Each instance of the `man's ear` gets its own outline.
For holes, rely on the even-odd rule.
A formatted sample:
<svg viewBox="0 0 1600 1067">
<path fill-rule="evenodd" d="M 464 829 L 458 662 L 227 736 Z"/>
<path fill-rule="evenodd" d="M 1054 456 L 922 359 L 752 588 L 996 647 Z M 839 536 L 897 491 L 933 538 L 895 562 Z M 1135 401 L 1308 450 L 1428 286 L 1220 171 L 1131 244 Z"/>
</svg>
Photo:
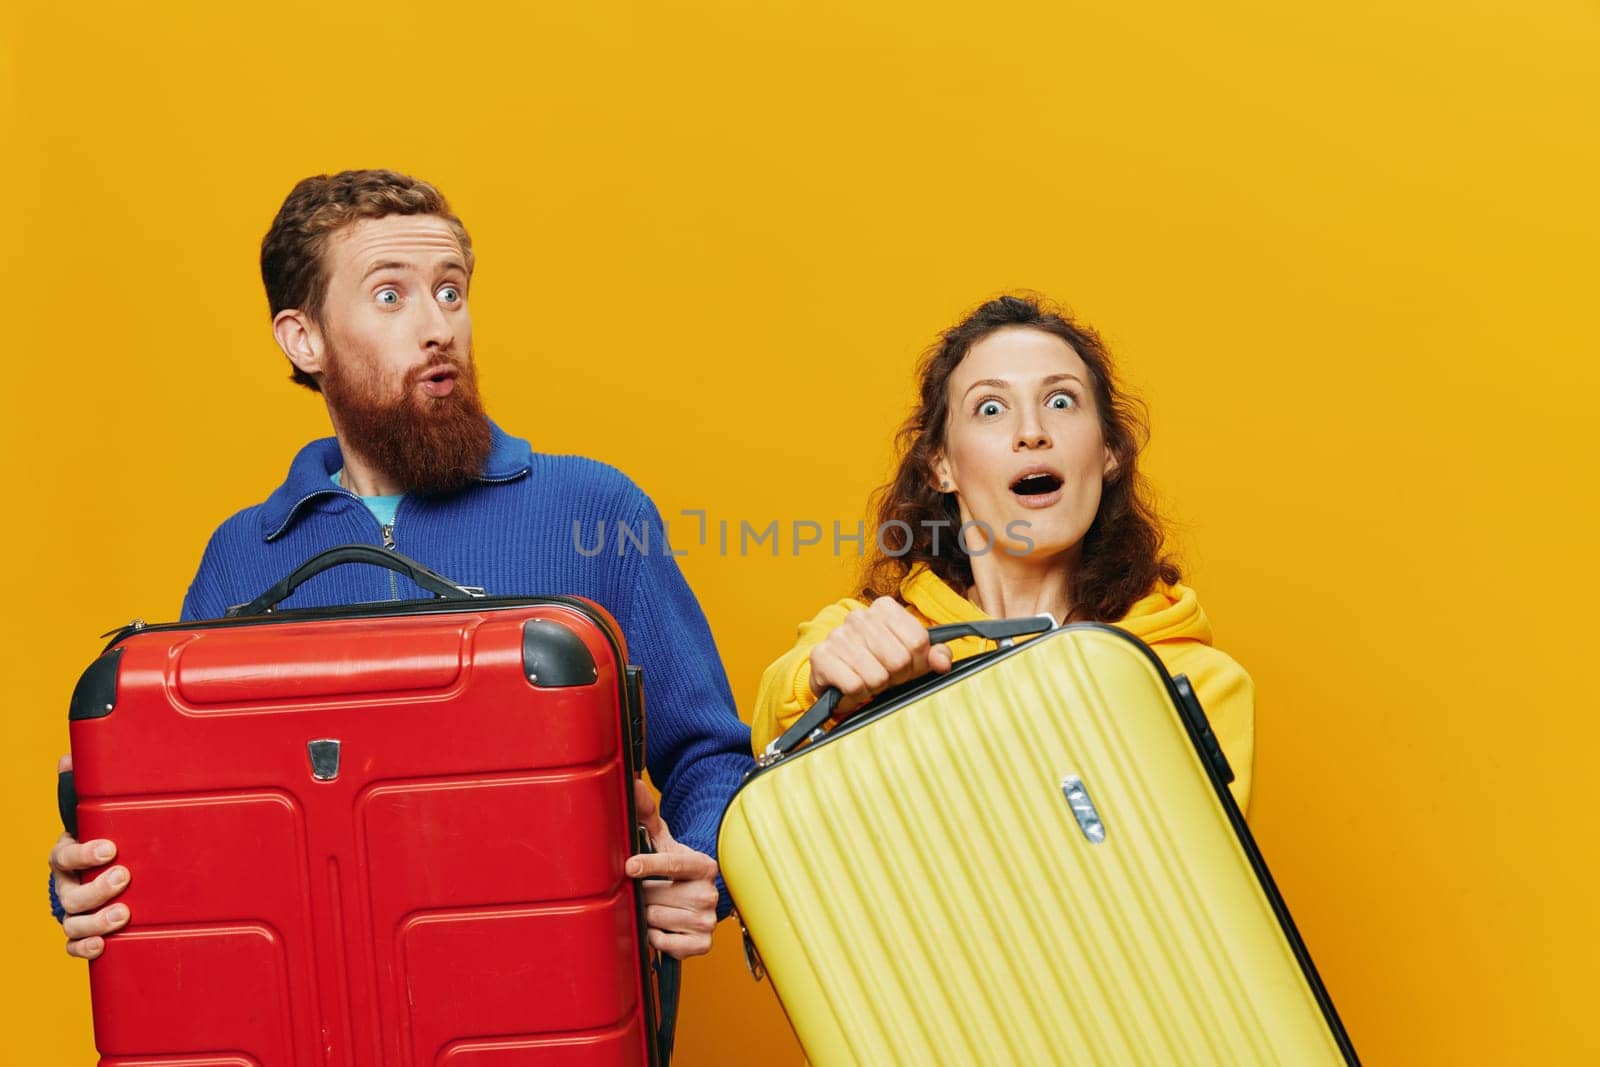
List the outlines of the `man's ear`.
<svg viewBox="0 0 1600 1067">
<path fill-rule="evenodd" d="M 326 347 L 321 333 L 316 324 L 306 312 L 300 309 L 285 309 L 277 314 L 273 321 L 274 336 L 282 351 L 296 368 L 306 374 L 315 377 L 323 372 Z"/>
</svg>

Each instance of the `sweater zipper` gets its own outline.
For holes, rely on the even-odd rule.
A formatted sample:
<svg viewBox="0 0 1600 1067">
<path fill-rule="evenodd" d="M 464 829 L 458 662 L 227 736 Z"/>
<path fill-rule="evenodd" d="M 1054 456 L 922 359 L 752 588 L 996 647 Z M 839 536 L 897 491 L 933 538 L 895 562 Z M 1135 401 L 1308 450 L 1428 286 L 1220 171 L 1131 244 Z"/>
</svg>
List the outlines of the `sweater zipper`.
<svg viewBox="0 0 1600 1067">
<path fill-rule="evenodd" d="M 308 494 L 298 500 L 289 510 L 288 516 L 281 525 L 268 536 L 269 541 L 282 534 L 302 506 L 317 496 L 327 494 L 344 495 L 360 502 L 360 496 L 341 486 L 337 488 L 321 489 Z M 388 524 L 379 523 L 383 547 L 390 551 L 398 551 L 394 532 L 398 517 L 397 505 L 396 521 Z M 397 574 L 390 572 L 389 580 L 391 601 L 399 601 Z M 526 474 L 525 470 L 503 478 L 482 479 L 487 482 L 509 481 Z M 367 510 L 363 502 L 363 510 Z"/>
<path fill-rule="evenodd" d="M 388 551 L 397 552 L 395 529 L 397 525 L 399 509 L 404 503 L 404 497 L 397 505 L 395 515 L 389 524 L 381 524 L 381 529 L 384 548 Z M 391 602 L 400 600 L 398 592 L 398 576 L 394 571 L 389 572 L 390 596 Z"/>
<path fill-rule="evenodd" d="M 385 549 L 392 552 L 397 550 L 393 534 L 394 523 L 382 525 L 382 534 Z M 390 594 L 391 601 L 398 600 L 397 577 L 394 571 L 389 571 Z"/>
</svg>

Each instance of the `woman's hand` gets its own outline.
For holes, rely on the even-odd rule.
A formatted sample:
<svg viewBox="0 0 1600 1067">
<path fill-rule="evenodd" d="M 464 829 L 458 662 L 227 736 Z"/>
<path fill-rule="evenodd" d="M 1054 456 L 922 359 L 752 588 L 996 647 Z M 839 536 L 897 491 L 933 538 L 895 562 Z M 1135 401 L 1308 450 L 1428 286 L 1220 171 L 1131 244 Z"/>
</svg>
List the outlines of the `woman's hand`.
<svg viewBox="0 0 1600 1067">
<path fill-rule="evenodd" d="M 930 645 L 925 627 L 902 605 L 891 597 L 880 597 L 864 610 L 850 611 L 845 620 L 812 650 L 810 658 L 810 687 L 817 696 L 830 687 L 837 687 L 843 695 L 833 717 L 841 719 L 866 705 L 875 694 L 931 671 L 942 673 L 949 671 L 953 661 L 948 645 Z"/>
</svg>

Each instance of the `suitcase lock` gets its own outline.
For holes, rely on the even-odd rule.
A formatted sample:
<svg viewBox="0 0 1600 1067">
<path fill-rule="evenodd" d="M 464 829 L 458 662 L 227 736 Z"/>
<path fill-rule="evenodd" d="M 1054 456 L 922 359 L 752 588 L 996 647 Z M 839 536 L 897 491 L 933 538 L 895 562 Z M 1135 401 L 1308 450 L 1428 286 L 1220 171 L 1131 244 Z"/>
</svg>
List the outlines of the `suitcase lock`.
<svg viewBox="0 0 1600 1067">
<path fill-rule="evenodd" d="M 1082 831 L 1091 844 L 1103 843 L 1106 838 L 1106 830 L 1103 822 L 1080 777 L 1068 774 L 1062 781 L 1061 789 Z"/>
<path fill-rule="evenodd" d="M 733 913 L 739 924 L 746 964 L 754 980 L 760 982 L 766 975 L 764 964 L 745 923 L 741 914 L 735 909 Z"/>
</svg>

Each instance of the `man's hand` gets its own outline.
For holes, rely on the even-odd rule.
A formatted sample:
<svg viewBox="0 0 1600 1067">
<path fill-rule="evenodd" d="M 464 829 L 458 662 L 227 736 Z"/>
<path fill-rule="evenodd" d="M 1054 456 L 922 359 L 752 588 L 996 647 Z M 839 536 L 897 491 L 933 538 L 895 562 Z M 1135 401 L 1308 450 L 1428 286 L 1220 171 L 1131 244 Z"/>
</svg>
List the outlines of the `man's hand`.
<svg viewBox="0 0 1600 1067">
<path fill-rule="evenodd" d="M 126 905 L 109 903 L 129 884 L 129 871 L 120 865 L 110 867 L 91 881 L 81 882 L 81 872 L 104 864 L 115 858 L 116 848 L 111 841 L 99 839 L 81 843 L 64 832 L 50 852 L 49 862 L 57 895 L 66 913 L 62 926 L 67 937 L 66 951 L 70 955 L 93 960 L 104 951 L 104 936 L 124 926 L 130 917 Z M 72 770 L 72 758 L 68 754 L 59 760 L 58 773 Z"/>
<path fill-rule="evenodd" d="M 634 780 L 636 815 L 653 841 L 657 852 L 632 856 L 626 864 L 626 874 L 638 879 L 665 879 L 669 881 L 644 881 L 641 886 L 646 906 L 649 945 L 656 950 L 679 959 L 710 952 L 719 895 L 715 883 L 719 868 L 712 858 L 675 842 L 659 812 L 657 802 L 642 780 Z"/>
</svg>

